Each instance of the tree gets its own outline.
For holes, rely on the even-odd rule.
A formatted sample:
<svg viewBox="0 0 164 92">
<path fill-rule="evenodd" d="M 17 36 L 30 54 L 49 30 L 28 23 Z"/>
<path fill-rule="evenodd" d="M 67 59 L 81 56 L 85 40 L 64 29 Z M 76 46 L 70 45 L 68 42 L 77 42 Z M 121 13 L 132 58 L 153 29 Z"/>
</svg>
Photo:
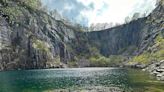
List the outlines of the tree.
<svg viewBox="0 0 164 92">
<path fill-rule="evenodd" d="M 135 12 L 132 18 L 132 20 L 136 20 L 140 17 L 140 13 L 137 12 L 136 14 Z"/>
<path fill-rule="evenodd" d="M 141 17 L 147 17 L 148 13 L 149 13 L 148 10 L 144 12 Z"/>
<path fill-rule="evenodd" d="M 57 20 L 62 20 L 63 18 L 58 12 L 58 11 L 54 9 L 55 10 L 50 11 L 50 15 Z"/>
<path fill-rule="evenodd" d="M 109 23 L 108 28 L 109 28 L 113 27 L 113 23 L 111 23 L 113 22 Z"/>
<path fill-rule="evenodd" d="M 118 26 L 122 25 L 119 23 L 115 23 L 115 27 Z"/>
<path fill-rule="evenodd" d="M 156 6 L 158 6 L 161 2 L 163 0 L 156 0 Z"/>
<path fill-rule="evenodd" d="M 34 9 L 40 9 L 42 5 L 40 0 L 13 0 L 19 3 L 23 4 L 30 7 Z"/>
<path fill-rule="evenodd" d="M 131 20 L 129 16 L 128 15 L 125 19 L 125 22 L 126 24 L 130 22 Z"/>
</svg>

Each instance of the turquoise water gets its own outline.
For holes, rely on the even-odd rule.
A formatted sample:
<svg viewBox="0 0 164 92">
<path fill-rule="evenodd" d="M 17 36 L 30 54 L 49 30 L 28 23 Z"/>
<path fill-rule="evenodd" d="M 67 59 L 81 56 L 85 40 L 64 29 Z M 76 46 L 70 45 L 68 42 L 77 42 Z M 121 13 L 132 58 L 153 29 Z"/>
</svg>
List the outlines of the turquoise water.
<svg viewBox="0 0 164 92">
<path fill-rule="evenodd" d="M 155 80 L 153 76 L 151 76 L 147 73 L 139 70 L 128 69 L 116 68 L 73 68 L 71 69 L 52 69 L 34 70 L 30 70 L 12 71 L 0 72 L 0 92 L 57 92 L 53 90 L 57 90 L 64 89 L 75 90 L 79 89 L 83 90 L 87 87 L 114 87 L 118 87 L 126 91 L 141 92 L 164 92 L 164 83 L 159 81 Z"/>
</svg>

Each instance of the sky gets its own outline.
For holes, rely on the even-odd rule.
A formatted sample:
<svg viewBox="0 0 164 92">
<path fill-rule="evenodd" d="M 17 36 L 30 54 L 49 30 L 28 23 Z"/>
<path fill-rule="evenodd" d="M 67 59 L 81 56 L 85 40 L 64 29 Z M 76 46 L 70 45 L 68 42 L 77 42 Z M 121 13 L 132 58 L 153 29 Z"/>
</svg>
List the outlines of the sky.
<svg viewBox="0 0 164 92">
<path fill-rule="evenodd" d="M 130 17 L 135 13 L 140 13 L 141 15 L 145 13 L 145 12 L 149 14 L 155 7 L 156 0 L 42 0 L 43 5 L 47 6 L 49 10 L 53 10 L 55 9 L 63 16 L 71 20 L 86 26 L 90 26 L 91 24 L 102 23 L 111 23 L 116 24 L 116 23 L 120 24 L 124 23 L 125 18 L 128 16 L 130 16 Z"/>
</svg>

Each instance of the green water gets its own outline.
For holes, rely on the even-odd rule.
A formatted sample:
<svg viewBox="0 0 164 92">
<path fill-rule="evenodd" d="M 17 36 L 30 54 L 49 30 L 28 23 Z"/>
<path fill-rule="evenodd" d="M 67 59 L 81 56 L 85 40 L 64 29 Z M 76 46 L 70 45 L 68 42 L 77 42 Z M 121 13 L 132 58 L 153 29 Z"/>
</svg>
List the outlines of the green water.
<svg viewBox="0 0 164 92">
<path fill-rule="evenodd" d="M 125 91 L 136 92 L 164 92 L 164 82 L 162 82 L 155 80 L 153 76 L 151 76 L 147 73 L 139 70 L 126 69 L 118 68 L 74 68 L 72 69 L 52 69 L 34 70 L 18 71 L 14 71 L 0 72 L 0 92 L 57 92 L 53 90 L 59 89 L 57 90 L 64 89 L 70 89 L 68 90 L 75 89 L 83 89 L 83 88 L 96 86 L 103 87 L 118 87 L 125 90 Z"/>
</svg>

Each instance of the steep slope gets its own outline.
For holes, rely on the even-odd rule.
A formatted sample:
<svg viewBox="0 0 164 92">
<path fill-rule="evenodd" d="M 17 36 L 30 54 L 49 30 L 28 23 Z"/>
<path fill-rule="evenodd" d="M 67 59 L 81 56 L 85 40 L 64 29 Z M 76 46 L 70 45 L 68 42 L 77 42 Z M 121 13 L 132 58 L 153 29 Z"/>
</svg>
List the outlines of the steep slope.
<svg viewBox="0 0 164 92">
<path fill-rule="evenodd" d="M 0 0 L 0 70 L 25 69 L 51 68 L 60 67 L 64 67 L 66 63 L 71 66 L 105 66 L 109 66 L 108 64 L 112 61 L 114 61 L 110 64 L 119 63 L 120 65 L 120 61 L 126 62 L 127 58 L 140 55 L 146 51 L 155 44 L 156 39 L 160 34 L 164 36 L 164 14 L 164 4 L 162 0 L 158 7 L 147 17 L 138 19 L 127 24 L 122 25 L 112 28 L 104 30 L 93 32 L 81 32 L 79 28 L 68 23 L 62 21 L 56 20 L 45 12 L 43 9 L 37 8 L 39 4 L 38 0 Z"/>
<path fill-rule="evenodd" d="M 82 61 L 87 63 L 88 64 L 89 61 L 89 67 L 92 62 L 94 66 L 111 66 L 111 64 L 116 64 L 112 62 L 114 61 L 118 64 L 124 63 L 126 61 L 134 61 L 133 63 L 137 64 L 141 62 L 139 61 L 147 62 L 147 64 L 153 62 L 153 60 L 148 60 L 144 61 L 142 58 L 141 60 L 133 59 L 134 58 L 141 55 L 146 52 L 153 52 L 153 55 L 158 54 L 152 51 L 155 51 L 151 48 L 156 45 L 156 41 L 158 38 L 163 39 L 164 31 L 164 19 L 164 7 L 163 0 L 161 0 L 156 8 L 149 16 L 132 21 L 129 23 L 112 28 L 104 30 L 89 32 L 81 33 L 80 36 L 76 39 L 80 39 L 77 41 L 75 41 L 79 44 L 76 44 L 74 49 L 78 49 L 76 55 L 82 56 L 77 58 L 84 58 L 84 57 L 88 60 L 82 60 Z M 162 48 L 160 49 L 159 50 L 160 54 L 158 55 L 158 59 L 159 57 L 161 58 L 155 61 L 158 61 L 164 59 L 160 57 L 164 57 L 163 52 L 162 53 L 163 48 Z M 151 55 L 150 54 L 148 58 L 153 57 L 154 59 L 156 58 Z M 159 48 L 155 47 L 153 47 L 157 49 Z"/>
<path fill-rule="evenodd" d="M 147 17 L 132 21 L 130 23 L 119 26 L 112 28 L 96 32 L 92 32 L 88 33 L 89 43 L 91 43 L 91 45 L 97 47 L 103 55 L 110 56 L 108 55 L 115 54 L 136 55 L 140 54 L 141 53 L 149 47 L 153 42 L 156 37 L 159 33 L 164 31 L 164 19 L 164 7 L 162 3 L 164 1 L 161 1 L 160 5 Z"/>
<path fill-rule="evenodd" d="M 125 50 L 129 49 L 133 50 L 138 48 L 136 47 L 139 47 L 140 42 L 141 44 L 141 40 L 140 38 L 142 37 L 141 33 L 142 35 L 142 30 L 145 26 L 147 24 L 143 23 L 146 21 L 146 18 L 141 18 L 143 19 L 138 19 L 137 21 L 133 21 L 128 24 L 126 24 L 109 29 L 104 30 L 96 32 L 92 32 L 88 33 L 89 37 L 88 35 L 89 40 L 93 47 L 94 46 L 95 46 L 100 49 L 100 52 L 104 55 L 108 56 L 112 54 L 117 54 L 115 55 L 122 54 L 124 51 L 125 53 Z"/>
<path fill-rule="evenodd" d="M 69 40 L 75 38 L 74 29 L 71 27 L 65 24 L 61 21 L 58 21 L 54 19 L 46 13 L 39 9 L 35 9 L 35 8 L 29 5 L 33 3 L 27 4 L 26 5 L 26 1 L 16 0 L 1 0 L 0 3 L 0 56 L 0 70 L 17 69 L 24 69 L 41 68 L 58 67 L 62 67 L 62 63 L 66 63 L 71 57 L 65 45 Z M 34 3 L 36 1 L 35 0 L 32 2 Z"/>
</svg>

